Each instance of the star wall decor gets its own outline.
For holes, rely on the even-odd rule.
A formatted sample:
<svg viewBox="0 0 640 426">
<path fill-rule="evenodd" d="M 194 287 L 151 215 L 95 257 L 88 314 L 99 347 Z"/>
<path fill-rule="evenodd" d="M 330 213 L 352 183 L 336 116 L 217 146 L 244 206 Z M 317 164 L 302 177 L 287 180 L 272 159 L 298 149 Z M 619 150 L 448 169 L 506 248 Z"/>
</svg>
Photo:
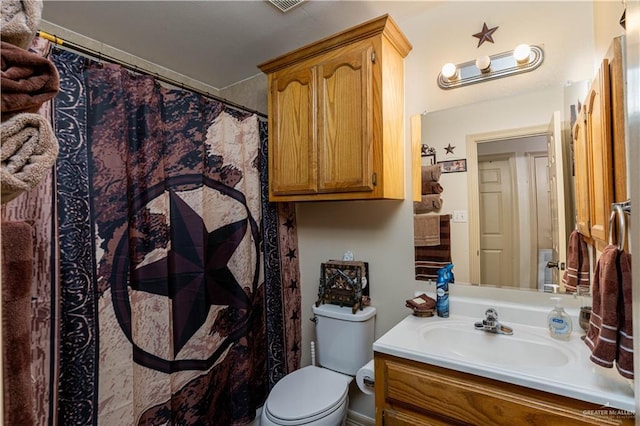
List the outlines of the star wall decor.
<svg viewBox="0 0 640 426">
<path fill-rule="evenodd" d="M 451 146 L 451 144 L 448 144 L 448 146 L 444 148 L 446 152 L 446 154 L 453 154 L 454 152 L 455 146 Z"/>
<path fill-rule="evenodd" d="M 493 43 L 494 43 L 493 37 L 492 36 L 495 31 L 500 27 L 497 26 L 490 29 L 489 29 L 486 23 L 486 21 L 483 25 L 483 27 L 482 31 L 473 35 L 473 37 L 475 37 L 479 39 L 477 48 L 478 47 L 479 47 L 486 41 Z"/>
</svg>

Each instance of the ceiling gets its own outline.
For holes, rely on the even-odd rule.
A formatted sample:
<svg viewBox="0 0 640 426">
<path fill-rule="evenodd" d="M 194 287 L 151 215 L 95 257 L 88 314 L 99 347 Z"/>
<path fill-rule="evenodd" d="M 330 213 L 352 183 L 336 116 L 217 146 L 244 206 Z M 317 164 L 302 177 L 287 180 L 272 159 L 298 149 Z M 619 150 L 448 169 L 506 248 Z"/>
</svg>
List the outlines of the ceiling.
<svg viewBox="0 0 640 426">
<path fill-rule="evenodd" d="M 131 54 L 199 81 L 220 90 L 261 73 L 257 65 L 309 43 L 387 13 L 401 26 L 402 20 L 437 5 L 435 1 L 375 1 L 307 0 L 284 14 L 267 1 L 257 0 L 216 1 L 63 1 L 45 0 L 42 15 L 43 20 Z"/>
</svg>

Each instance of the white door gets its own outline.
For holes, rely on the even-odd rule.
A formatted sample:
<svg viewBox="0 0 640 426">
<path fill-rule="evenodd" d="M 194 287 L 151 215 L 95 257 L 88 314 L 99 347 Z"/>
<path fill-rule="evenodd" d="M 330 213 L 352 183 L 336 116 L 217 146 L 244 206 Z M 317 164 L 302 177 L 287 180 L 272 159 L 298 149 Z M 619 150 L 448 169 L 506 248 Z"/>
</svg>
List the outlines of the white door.
<svg viewBox="0 0 640 426">
<path fill-rule="evenodd" d="M 549 197 L 551 214 L 552 234 L 552 256 L 553 260 L 548 265 L 552 270 L 552 280 L 554 284 L 560 284 L 560 272 L 565 270 L 566 260 L 567 232 L 566 226 L 565 207 L 564 171 L 563 141 L 561 130 L 560 112 L 557 111 L 553 113 L 549 126 L 548 147 L 549 171 L 549 178 L 550 192 Z"/>
<path fill-rule="evenodd" d="M 514 266 L 517 262 L 514 256 L 513 237 L 513 186 L 510 162 L 508 158 L 500 158 L 488 159 L 484 157 L 478 157 L 478 172 L 480 219 L 480 259 L 481 283 L 491 285 L 510 286 L 519 285 L 514 278 Z"/>
</svg>

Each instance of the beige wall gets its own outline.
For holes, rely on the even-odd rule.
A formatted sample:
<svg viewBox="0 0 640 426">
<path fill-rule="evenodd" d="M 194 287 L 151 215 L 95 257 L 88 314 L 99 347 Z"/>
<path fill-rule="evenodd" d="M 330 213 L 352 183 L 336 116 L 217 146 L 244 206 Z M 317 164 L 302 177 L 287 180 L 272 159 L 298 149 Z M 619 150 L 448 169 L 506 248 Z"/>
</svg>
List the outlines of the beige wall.
<svg viewBox="0 0 640 426">
<path fill-rule="evenodd" d="M 606 53 L 613 38 L 624 34 L 624 29 L 618 24 L 624 10 L 624 5 L 622 0 L 600 0 L 593 3 L 594 26 L 595 60 L 594 66 L 598 66 L 599 62 L 598 58 L 602 58 Z"/>
<path fill-rule="evenodd" d="M 251 78 L 219 90 L 218 95 L 223 98 L 256 111 L 260 112 L 266 115 L 268 113 L 267 106 L 267 78 L 265 74 L 261 73 Z"/>
</svg>

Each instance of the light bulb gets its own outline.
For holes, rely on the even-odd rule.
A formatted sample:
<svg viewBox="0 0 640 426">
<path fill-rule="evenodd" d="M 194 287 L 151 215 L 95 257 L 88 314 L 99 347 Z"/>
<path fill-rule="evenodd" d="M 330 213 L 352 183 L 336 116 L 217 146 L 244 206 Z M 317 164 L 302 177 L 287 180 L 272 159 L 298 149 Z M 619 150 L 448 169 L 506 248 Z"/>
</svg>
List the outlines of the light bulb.
<svg viewBox="0 0 640 426">
<path fill-rule="evenodd" d="M 489 56 L 483 55 L 485 56 L 480 56 L 476 59 L 475 64 L 478 69 L 482 72 L 487 72 L 490 70 L 491 60 Z"/>
<path fill-rule="evenodd" d="M 530 46 L 526 44 L 522 44 L 517 46 L 514 50 L 513 55 L 515 59 L 519 64 L 521 63 L 525 63 L 529 61 L 531 50 Z"/>
<path fill-rule="evenodd" d="M 451 80 L 455 78 L 457 73 L 457 69 L 455 65 L 452 63 L 446 63 L 442 68 L 441 73 L 444 78 L 448 80 Z"/>
</svg>

